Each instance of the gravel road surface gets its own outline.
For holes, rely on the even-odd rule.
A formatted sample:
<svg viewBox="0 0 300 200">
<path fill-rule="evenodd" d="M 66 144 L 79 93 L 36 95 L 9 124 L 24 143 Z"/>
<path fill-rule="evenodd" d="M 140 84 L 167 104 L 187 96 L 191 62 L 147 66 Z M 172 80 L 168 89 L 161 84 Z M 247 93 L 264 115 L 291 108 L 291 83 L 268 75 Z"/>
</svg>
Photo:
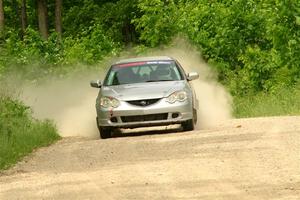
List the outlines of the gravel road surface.
<svg viewBox="0 0 300 200">
<path fill-rule="evenodd" d="M 212 199 L 241 200 L 264 200 L 268 199 L 277 200 L 281 199 L 300 200 L 300 117 L 273 117 L 271 118 L 236 119 L 210 129 L 187 132 L 180 132 L 174 127 L 165 128 L 148 131 L 144 129 L 137 130 L 125 137 L 116 137 L 108 140 L 75 138 L 65 138 L 50 147 L 41 148 L 35 152 L 11 169 L 0 174 L 0 200 L 27 199 L 123 199 L 134 199 L 138 200 L 149 199 L 195 199 L 208 200 Z"/>
</svg>

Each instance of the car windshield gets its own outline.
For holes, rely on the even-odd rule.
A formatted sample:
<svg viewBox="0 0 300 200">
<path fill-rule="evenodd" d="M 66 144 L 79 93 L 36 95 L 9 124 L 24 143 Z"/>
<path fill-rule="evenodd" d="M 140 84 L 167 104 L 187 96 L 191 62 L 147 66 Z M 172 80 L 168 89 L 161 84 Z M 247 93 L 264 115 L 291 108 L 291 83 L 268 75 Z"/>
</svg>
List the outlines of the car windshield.
<svg viewBox="0 0 300 200">
<path fill-rule="evenodd" d="M 147 62 L 136 62 L 121 64 L 117 64 L 112 66 L 107 75 L 105 79 L 104 84 L 106 86 L 129 84 L 149 82 L 170 81 L 174 81 L 183 80 L 183 76 L 181 71 L 177 65 L 175 61 L 151 61 Z"/>
</svg>

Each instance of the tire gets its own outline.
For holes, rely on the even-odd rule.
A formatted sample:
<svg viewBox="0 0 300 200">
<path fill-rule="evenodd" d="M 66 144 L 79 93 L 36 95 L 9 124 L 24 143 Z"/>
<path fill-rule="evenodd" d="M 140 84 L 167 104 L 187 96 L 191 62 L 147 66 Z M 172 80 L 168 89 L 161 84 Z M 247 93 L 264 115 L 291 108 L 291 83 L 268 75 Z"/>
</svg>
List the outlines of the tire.
<svg viewBox="0 0 300 200">
<path fill-rule="evenodd" d="M 112 132 L 111 128 L 107 127 L 103 127 L 99 126 L 98 120 L 98 116 L 96 119 L 97 126 L 100 134 L 100 138 L 102 139 L 106 139 L 111 137 L 111 130 Z"/>
<path fill-rule="evenodd" d="M 186 121 L 181 124 L 183 129 L 183 131 L 193 131 L 195 127 L 195 125 L 197 122 L 198 118 L 197 114 L 197 110 L 193 108 L 193 119 L 188 120 Z"/>
<path fill-rule="evenodd" d="M 183 129 L 183 131 L 190 131 L 194 130 L 194 119 L 189 119 L 191 120 L 188 120 L 184 122 L 181 124 Z"/>
<path fill-rule="evenodd" d="M 111 137 L 111 128 L 102 127 L 101 126 L 99 131 L 100 133 L 100 138 L 102 139 L 106 139 Z"/>
</svg>

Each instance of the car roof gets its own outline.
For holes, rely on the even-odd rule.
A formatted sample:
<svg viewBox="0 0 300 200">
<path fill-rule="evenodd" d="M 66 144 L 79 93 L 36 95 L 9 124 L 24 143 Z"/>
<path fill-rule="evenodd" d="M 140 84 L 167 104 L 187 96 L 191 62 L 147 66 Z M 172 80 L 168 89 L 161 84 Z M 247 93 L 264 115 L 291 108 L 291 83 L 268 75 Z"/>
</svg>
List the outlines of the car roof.
<svg viewBox="0 0 300 200">
<path fill-rule="evenodd" d="M 171 60 L 169 61 L 173 60 L 175 60 L 170 57 L 166 56 L 157 56 L 153 57 L 140 57 L 125 59 L 123 59 L 115 63 L 116 64 L 120 64 L 127 63 L 136 62 L 151 61 L 156 61 L 165 60 L 163 61 Z"/>
</svg>

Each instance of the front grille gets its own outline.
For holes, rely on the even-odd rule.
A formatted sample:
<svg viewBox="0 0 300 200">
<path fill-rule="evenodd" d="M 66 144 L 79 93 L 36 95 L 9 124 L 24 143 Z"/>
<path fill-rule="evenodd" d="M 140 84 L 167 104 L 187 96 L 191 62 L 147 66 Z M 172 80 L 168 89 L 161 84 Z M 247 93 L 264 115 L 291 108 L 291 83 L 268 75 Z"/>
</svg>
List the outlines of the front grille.
<svg viewBox="0 0 300 200">
<path fill-rule="evenodd" d="M 126 116 L 121 116 L 122 123 L 123 122 L 138 122 L 151 121 L 166 120 L 168 117 L 168 113 L 164 113 L 160 114 L 156 114 L 144 115 Z"/>
<path fill-rule="evenodd" d="M 159 101 L 161 99 L 144 99 L 146 100 L 141 100 L 127 101 L 128 103 L 134 105 L 139 106 L 143 106 L 143 107 L 151 105 Z"/>
</svg>

